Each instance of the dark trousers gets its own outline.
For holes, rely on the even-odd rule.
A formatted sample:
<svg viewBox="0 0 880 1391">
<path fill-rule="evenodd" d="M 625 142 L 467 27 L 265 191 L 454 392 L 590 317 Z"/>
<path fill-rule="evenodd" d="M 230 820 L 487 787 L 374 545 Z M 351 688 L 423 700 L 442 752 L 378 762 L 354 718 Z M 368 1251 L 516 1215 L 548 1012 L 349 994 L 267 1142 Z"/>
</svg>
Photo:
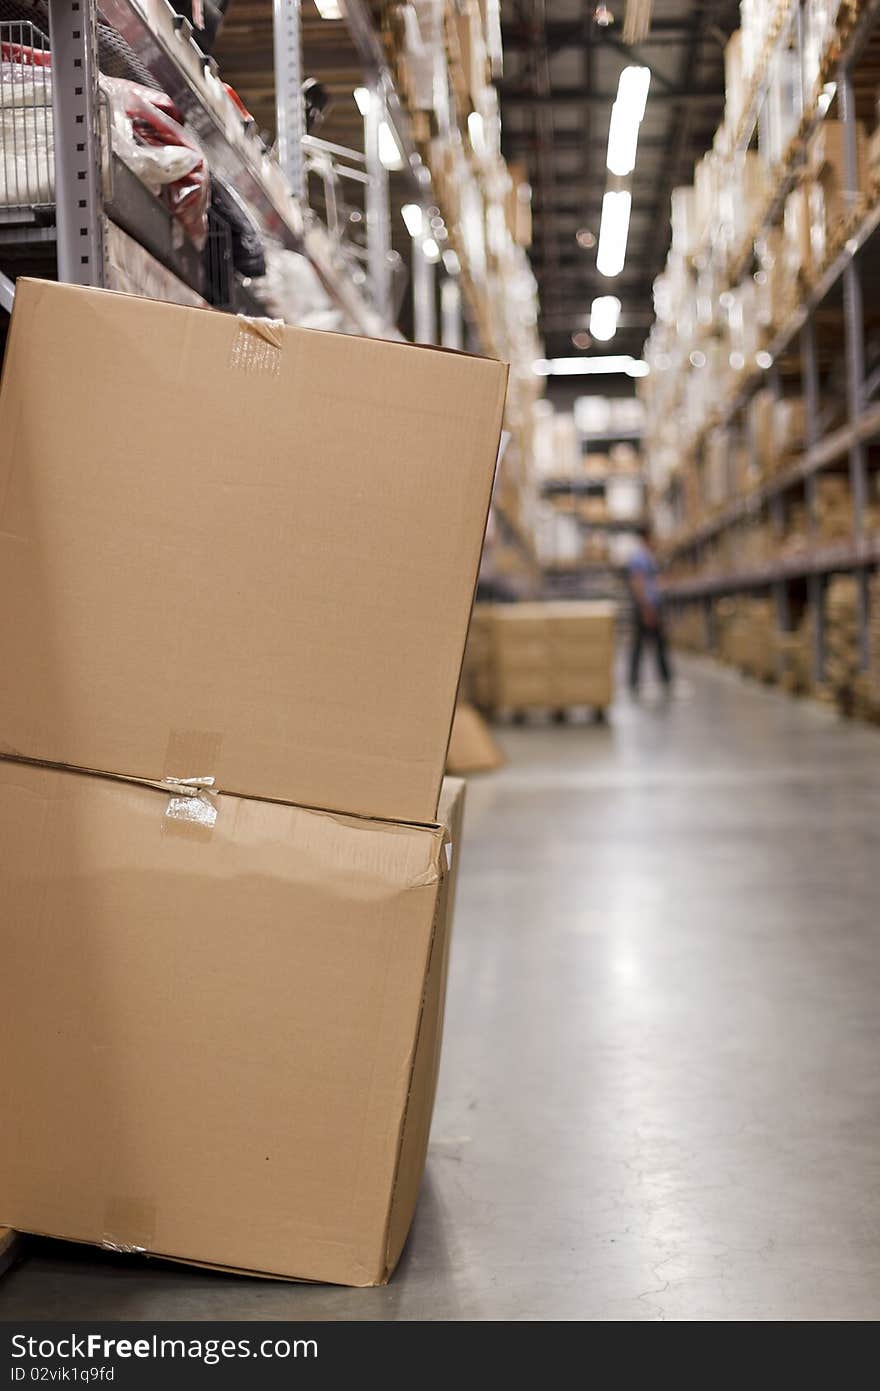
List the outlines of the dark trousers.
<svg viewBox="0 0 880 1391">
<path fill-rule="evenodd" d="M 653 643 L 654 647 L 658 674 L 663 684 L 668 687 L 671 682 L 671 673 L 667 650 L 666 637 L 662 622 L 662 618 L 658 616 L 656 626 L 650 627 L 645 624 L 638 609 L 633 612 L 633 639 L 630 659 L 629 680 L 630 687 L 633 691 L 639 687 L 642 653 L 646 643 Z"/>
</svg>

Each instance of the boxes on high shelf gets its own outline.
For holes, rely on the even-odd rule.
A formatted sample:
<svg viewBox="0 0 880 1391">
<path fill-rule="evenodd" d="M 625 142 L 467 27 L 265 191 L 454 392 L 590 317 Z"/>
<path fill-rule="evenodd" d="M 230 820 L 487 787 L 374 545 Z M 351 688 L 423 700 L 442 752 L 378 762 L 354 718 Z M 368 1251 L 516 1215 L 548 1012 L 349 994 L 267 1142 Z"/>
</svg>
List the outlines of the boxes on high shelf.
<svg viewBox="0 0 880 1391">
<path fill-rule="evenodd" d="M 505 213 L 508 226 L 512 239 L 520 246 L 527 247 L 531 245 L 532 237 L 532 193 L 526 164 L 519 162 L 509 162 L 508 167 L 510 182 L 505 201 Z"/>
<path fill-rule="evenodd" d="M 761 478 L 765 478 L 775 468 L 776 458 L 775 416 L 776 399 L 770 388 L 760 388 L 753 396 L 748 408 L 748 416 L 755 461 Z"/>
<path fill-rule="evenodd" d="M 824 474 L 817 477 L 815 483 L 815 515 L 816 527 L 820 541 L 826 543 L 850 539 L 853 529 L 852 501 L 849 480 L 845 475 Z"/>
<path fill-rule="evenodd" d="M 405 1240 L 424 1163 L 440 1040 L 449 913 L 460 831 L 461 789 L 440 783 L 497 449 L 505 369 L 454 355 L 293 329 L 90 290 L 19 280 L 0 404 L 0 648 L 4 656 L 0 774 L 0 958 L 16 999 L 6 1018 L 14 1041 L 0 1052 L 0 1109 L 16 1116 L 16 1143 L 0 1150 L 0 1221 L 20 1229 L 250 1272 L 366 1285 L 387 1279 Z"/>
<path fill-rule="evenodd" d="M 825 119 L 820 123 L 808 144 L 807 163 L 809 174 L 808 196 L 810 224 L 811 258 L 815 267 L 822 267 L 834 248 L 836 232 L 846 221 L 855 206 L 854 200 L 867 189 L 868 174 L 866 138 L 863 122 L 856 121 L 856 155 L 855 188 L 851 188 L 847 170 L 846 147 L 846 128 L 844 122 Z"/>
<path fill-rule="evenodd" d="M 788 194 L 785 201 L 783 215 L 783 259 L 786 275 L 791 287 L 791 307 L 799 297 L 799 287 L 810 283 L 813 275 L 813 259 L 810 226 L 810 210 L 808 190 L 808 183 L 801 183 Z"/>
</svg>

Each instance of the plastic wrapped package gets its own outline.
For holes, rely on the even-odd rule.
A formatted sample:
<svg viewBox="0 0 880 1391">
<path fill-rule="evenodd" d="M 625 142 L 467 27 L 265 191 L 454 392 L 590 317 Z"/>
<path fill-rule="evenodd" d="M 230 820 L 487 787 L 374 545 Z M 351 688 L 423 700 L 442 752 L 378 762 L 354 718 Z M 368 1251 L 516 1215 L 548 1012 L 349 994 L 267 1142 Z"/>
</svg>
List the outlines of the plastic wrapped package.
<svg viewBox="0 0 880 1391">
<path fill-rule="evenodd" d="M 346 327 L 345 314 L 333 302 L 308 258 L 284 248 L 270 239 L 265 246 L 266 275 L 253 284 L 253 290 L 273 317 L 295 326 L 342 332 Z"/>
<path fill-rule="evenodd" d="M 800 55 L 795 49 L 778 46 L 771 55 L 767 94 L 759 115 L 759 147 L 762 156 L 771 167 L 780 162 L 797 130 L 801 114 L 801 86 Z"/>
<path fill-rule="evenodd" d="M 113 149 L 145 186 L 165 199 L 172 215 L 197 247 L 203 248 L 207 237 L 207 212 L 210 195 L 210 177 L 207 161 L 196 139 L 183 128 L 182 118 L 171 100 L 165 94 L 129 81 L 101 76 L 101 88 L 110 105 Z"/>
<path fill-rule="evenodd" d="M 51 204 L 54 198 L 54 151 L 51 73 L 48 67 L 30 59 L 41 57 L 40 52 L 5 43 L 0 48 L 0 204 L 7 206 L 28 206 Z"/>
<path fill-rule="evenodd" d="M 696 193 L 693 186 L 683 186 L 673 189 L 671 196 L 671 212 L 672 246 L 674 251 L 685 257 L 692 255 L 697 248 L 697 212 Z"/>
</svg>

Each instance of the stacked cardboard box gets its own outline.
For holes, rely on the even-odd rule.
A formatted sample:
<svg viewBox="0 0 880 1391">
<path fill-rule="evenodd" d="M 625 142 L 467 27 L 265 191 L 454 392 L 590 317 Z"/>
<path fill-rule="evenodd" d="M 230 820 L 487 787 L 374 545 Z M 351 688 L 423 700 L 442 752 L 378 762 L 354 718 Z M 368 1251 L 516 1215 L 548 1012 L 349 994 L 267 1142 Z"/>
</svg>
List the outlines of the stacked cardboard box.
<svg viewBox="0 0 880 1391">
<path fill-rule="evenodd" d="M 608 707 L 613 697 L 614 607 L 608 604 L 564 601 L 495 606 L 491 618 L 493 706 L 518 710 L 534 708 L 563 709 L 574 706 Z"/>
<path fill-rule="evenodd" d="M 492 683 L 491 672 L 492 658 L 491 635 L 491 605 L 477 602 L 474 606 L 468 631 L 462 675 L 461 692 L 463 699 L 472 703 L 479 709 L 486 710 L 492 706 Z"/>
<path fill-rule="evenodd" d="M 770 599 L 751 598 L 744 601 L 743 622 L 740 638 L 740 666 L 744 673 L 764 682 L 774 681 L 777 675 L 777 651 L 774 603 Z"/>
<path fill-rule="evenodd" d="M 809 692 L 813 686 L 814 660 L 813 622 L 811 613 L 807 611 L 795 629 L 790 632 L 779 632 L 777 638 L 780 686 L 791 694 L 800 694 Z"/>
<path fill-rule="evenodd" d="M 248 1272 L 364 1285 L 388 1278 L 412 1218 L 427 1144 L 440 1044 L 450 911 L 460 831 L 461 787 L 441 782 L 504 405 L 505 370 L 498 364 L 394 344 L 303 331 L 90 290 L 19 280 L 0 405 L 0 729 L 0 951 L 7 985 L 0 1070 L 0 1113 L 15 1116 L 15 1140 L 0 1150 L 0 1222 L 19 1229 Z"/>
<path fill-rule="evenodd" d="M 825 606 L 826 644 L 825 680 L 830 697 L 844 714 L 854 713 L 856 689 L 860 671 L 858 628 L 858 584 L 855 577 L 847 575 L 836 575 L 828 583 Z"/>
<path fill-rule="evenodd" d="M 873 705 L 880 710 L 880 573 L 876 573 L 870 581 L 869 594 L 869 655 L 867 676 L 869 697 Z"/>
<path fill-rule="evenodd" d="M 864 205 L 864 191 L 868 185 L 868 162 L 865 130 L 862 122 L 856 122 L 856 187 L 850 189 L 846 166 L 845 127 L 843 122 L 825 119 L 817 127 L 807 147 L 809 221 L 811 242 L 810 255 L 813 267 L 820 269 L 837 249 L 842 234 L 854 212 Z"/>
<path fill-rule="evenodd" d="M 820 475 L 816 480 L 816 494 L 815 517 L 818 538 L 825 544 L 848 539 L 852 534 L 853 526 L 852 507 L 849 480 L 845 475 Z"/>
</svg>

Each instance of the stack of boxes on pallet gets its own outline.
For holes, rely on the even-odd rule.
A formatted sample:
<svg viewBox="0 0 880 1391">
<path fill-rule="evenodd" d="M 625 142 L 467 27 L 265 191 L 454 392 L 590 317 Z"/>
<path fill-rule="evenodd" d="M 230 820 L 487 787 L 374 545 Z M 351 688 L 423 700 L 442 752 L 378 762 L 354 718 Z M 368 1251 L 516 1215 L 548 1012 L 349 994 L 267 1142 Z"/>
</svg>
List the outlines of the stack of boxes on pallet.
<svg viewBox="0 0 880 1391">
<path fill-rule="evenodd" d="M 15 1117 L 14 1140 L 0 1152 L 0 1221 L 15 1228 L 248 1272 L 364 1285 L 386 1280 L 400 1253 L 414 1209 L 427 1143 L 439 1052 L 451 906 L 460 841 L 461 785 L 440 784 L 496 457 L 507 373 L 500 364 L 381 342 L 297 330 L 77 288 L 19 281 L 0 406 L 0 636 L 5 674 L 0 690 L 0 903 L 6 1040 L 0 1060 L 0 1112 Z"/>
<path fill-rule="evenodd" d="M 825 694 L 844 714 L 855 714 L 856 694 L 860 668 L 858 625 L 859 600 L 857 578 L 847 575 L 834 575 L 828 583 L 825 605 L 826 639 Z"/>
<path fill-rule="evenodd" d="M 559 601 L 480 606 L 476 608 L 477 643 L 489 661 L 480 678 L 480 688 L 489 696 L 484 708 L 518 712 L 536 709 L 559 711 L 584 706 L 604 711 L 613 699 L 615 607 L 607 603 Z M 488 645 L 482 645 L 488 633 Z"/>
</svg>

